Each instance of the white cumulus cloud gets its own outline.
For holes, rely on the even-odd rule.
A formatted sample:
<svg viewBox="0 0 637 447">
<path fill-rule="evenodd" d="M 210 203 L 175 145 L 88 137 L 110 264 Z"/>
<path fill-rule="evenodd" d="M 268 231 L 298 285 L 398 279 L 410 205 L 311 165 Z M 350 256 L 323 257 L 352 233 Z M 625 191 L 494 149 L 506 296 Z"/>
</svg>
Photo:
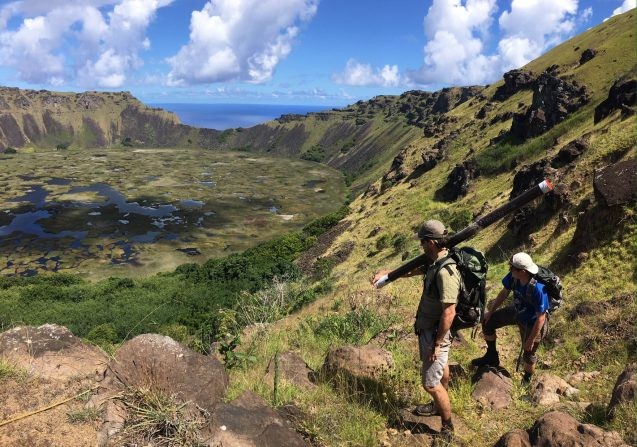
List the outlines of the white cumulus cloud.
<svg viewBox="0 0 637 447">
<path fill-rule="evenodd" d="M 168 5 L 175 0 L 87 0 L 75 2 L 60 0 L 34 0 L 12 2 L 0 7 L 0 64 L 15 69 L 21 81 L 38 84 L 61 85 L 66 81 L 77 81 L 81 86 L 116 88 L 124 84 L 130 72 L 142 64 L 139 52 L 147 48 L 150 44 L 145 34 L 158 9 Z M 20 23 L 16 27 L 8 28 L 10 21 Z"/>
<path fill-rule="evenodd" d="M 374 68 L 369 64 L 364 64 L 359 62 L 354 59 L 348 59 L 344 72 L 331 75 L 332 79 L 335 83 L 353 86 L 372 86 L 395 87 L 401 84 L 401 79 L 397 65 L 386 65 L 381 68 Z"/>
<path fill-rule="evenodd" d="M 503 11 L 495 21 L 499 7 L 495 0 L 434 0 L 424 20 L 425 33 L 427 40 L 423 50 L 424 54 L 422 67 L 408 73 L 410 81 L 418 85 L 437 84 L 479 84 L 492 82 L 500 77 L 504 71 L 519 67 L 538 57 L 550 47 L 564 40 L 575 29 L 578 9 L 578 0 L 512 0 L 509 9 Z M 493 50 L 487 50 L 489 41 L 496 36 L 500 39 Z M 580 20 L 587 18 L 592 11 L 585 9 Z"/>
<path fill-rule="evenodd" d="M 318 0 L 210 0 L 203 9 L 192 13 L 190 27 L 190 40 L 178 53 L 168 59 L 171 69 L 168 77 L 170 85 L 184 85 L 221 82 L 235 80 L 258 84 L 270 80 L 278 64 L 289 55 L 301 24 L 312 19 L 317 10 Z"/>
<path fill-rule="evenodd" d="M 637 7 L 637 0 L 624 0 L 621 6 L 613 10 L 612 16 L 618 15 L 628 11 L 636 7 Z"/>
</svg>

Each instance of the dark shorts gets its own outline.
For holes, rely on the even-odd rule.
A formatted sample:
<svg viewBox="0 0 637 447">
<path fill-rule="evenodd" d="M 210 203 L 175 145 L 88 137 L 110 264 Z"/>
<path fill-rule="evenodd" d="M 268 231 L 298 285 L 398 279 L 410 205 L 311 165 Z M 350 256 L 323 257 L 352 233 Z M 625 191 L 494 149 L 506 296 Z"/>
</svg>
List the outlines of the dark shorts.
<svg viewBox="0 0 637 447">
<path fill-rule="evenodd" d="M 487 322 L 482 325 L 483 334 L 487 336 L 492 336 L 496 334 L 496 329 L 507 326 L 514 325 L 518 326 L 519 331 L 522 344 L 525 342 L 528 335 L 532 329 L 532 325 L 528 326 L 522 323 L 517 320 L 517 312 L 514 305 L 498 309 L 493 313 Z M 548 331 L 548 319 L 546 319 L 544 325 L 534 341 L 533 350 L 524 352 L 524 358 L 527 363 L 535 363 L 537 360 L 535 354 L 542 340 Z"/>
<path fill-rule="evenodd" d="M 438 356 L 435 361 L 431 361 L 431 353 L 433 349 L 435 341 L 435 329 L 430 329 L 421 331 L 418 337 L 420 358 L 422 362 L 422 368 L 421 372 L 423 385 L 428 388 L 432 388 L 440 384 L 443 376 L 445 367 L 448 361 L 449 351 L 451 344 L 451 331 L 447 332 L 439 349 Z"/>
</svg>

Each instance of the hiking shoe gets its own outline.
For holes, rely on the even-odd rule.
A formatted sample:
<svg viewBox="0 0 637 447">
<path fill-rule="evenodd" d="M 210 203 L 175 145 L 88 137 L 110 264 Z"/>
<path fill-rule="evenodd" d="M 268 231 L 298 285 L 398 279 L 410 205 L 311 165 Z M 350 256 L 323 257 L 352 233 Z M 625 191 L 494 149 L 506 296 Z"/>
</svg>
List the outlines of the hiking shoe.
<svg viewBox="0 0 637 447">
<path fill-rule="evenodd" d="M 413 412 L 415 415 L 420 416 L 434 416 L 439 415 L 438 409 L 435 406 L 433 402 L 429 402 L 429 403 L 417 406 L 416 407 Z"/>
<path fill-rule="evenodd" d="M 449 447 L 453 446 L 454 434 L 453 429 L 448 429 L 443 427 L 441 431 L 433 437 L 432 447 Z"/>
<path fill-rule="evenodd" d="M 497 351 L 493 351 L 491 352 L 487 351 L 483 357 L 478 358 L 471 360 L 471 364 L 476 367 L 489 366 L 498 367 L 500 364 L 499 355 Z"/>
<path fill-rule="evenodd" d="M 532 376 L 531 374 L 527 374 L 525 373 L 522 378 L 521 381 L 521 385 L 524 386 L 529 386 L 532 378 Z"/>
</svg>

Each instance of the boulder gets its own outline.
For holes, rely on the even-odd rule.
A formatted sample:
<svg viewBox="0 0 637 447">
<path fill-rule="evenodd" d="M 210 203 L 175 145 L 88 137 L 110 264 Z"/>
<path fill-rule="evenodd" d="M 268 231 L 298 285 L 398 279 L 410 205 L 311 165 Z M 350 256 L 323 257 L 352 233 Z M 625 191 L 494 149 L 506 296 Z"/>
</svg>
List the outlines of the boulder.
<svg viewBox="0 0 637 447">
<path fill-rule="evenodd" d="M 247 391 L 230 403 L 221 405 L 214 414 L 212 423 L 201 431 L 201 437 L 207 446 L 242 447 L 307 447 L 311 445 L 302 438 L 292 427 L 290 423 L 286 421 L 259 396 L 253 392 Z"/>
<path fill-rule="evenodd" d="M 594 115 L 594 123 L 596 124 L 608 116 L 616 110 L 621 110 L 624 117 L 634 114 L 633 108 L 637 102 L 637 80 L 633 79 L 629 80 L 619 79 L 610 87 L 608 98 L 601 103 L 595 108 Z"/>
<path fill-rule="evenodd" d="M 25 369 L 30 373 L 49 379 L 64 380 L 74 377 L 96 376 L 100 377 L 104 374 L 108 360 L 105 354 L 98 348 L 86 344 L 76 337 L 66 327 L 50 324 L 46 324 L 38 327 L 28 326 L 19 326 L 0 334 L 0 357 L 21 368 Z"/>
<path fill-rule="evenodd" d="M 568 414 L 558 411 L 554 411 L 545 414 L 538 419 L 534 425 L 529 431 L 529 435 L 531 446 L 536 447 L 544 446 L 563 447 L 577 446 L 584 447 L 626 447 L 628 446 L 616 432 L 606 431 L 592 424 L 582 424 Z"/>
<path fill-rule="evenodd" d="M 442 188 L 437 191 L 435 195 L 437 199 L 445 201 L 454 201 L 461 197 L 467 196 L 472 180 L 480 176 L 480 172 L 476 160 L 472 158 L 462 163 L 455 166 L 447 178 L 447 182 Z"/>
<path fill-rule="evenodd" d="M 364 378 L 376 380 L 383 374 L 393 368 L 394 363 L 393 358 L 390 352 L 380 348 L 367 345 L 362 347 L 348 346 L 343 346 L 330 349 L 321 370 L 322 374 L 326 375 L 330 377 L 344 373 L 349 376 L 357 378 Z"/>
<path fill-rule="evenodd" d="M 550 162 L 552 168 L 561 168 L 570 164 L 586 151 L 588 150 L 589 146 L 588 142 L 583 137 L 570 142 L 560 149 L 557 155 Z"/>
<path fill-rule="evenodd" d="M 535 79 L 532 72 L 528 72 L 516 69 L 505 73 L 503 76 L 504 80 L 504 84 L 496 89 L 493 99 L 499 101 L 503 101 L 519 91 L 532 88 L 535 81 Z"/>
<path fill-rule="evenodd" d="M 607 415 L 611 418 L 617 405 L 627 402 L 635 401 L 635 387 L 636 389 L 635 372 L 636 366 L 634 363 L 627 366 L 617 379 L 613 391 L 612 396 L 607 409 Z"/>
<path fill-rule="evenodd" d="M 564 380 L 559 377 L 550 374 L 542 373 L 533 380 L 530 391 L 531 399 L 536 405 L 551 405 L 560 401 L 560 396 L 570 397 L 578 393 L 578 390 L 572 387 Z"/>
<path fill-rule="evenodd" d="M 107 445 L 109 439 L 123 427 L 126 416 L 125 406 L 119 398 L 122 391 L 133 389 L 144 389 L 159 392 L 184 405 L 184 413 L 193 415 L 200 414 L 201 410 L 212 413 L 222 400 L 230 381 L 221 362 L 215 358 L 197 353 L 183 346 L 169 337 L 156 334 L 144 334 L 125 342 L 118 350 L 114 358 L 110 361 L 98 394 L 92 397 L 89 407 L 102 408 L 105 416 L 98 439 L 98 445 Z"/>
<path fill-rule="evenodd" d="M 504 434 L 494 445 L 494 447 L 532 447 L 530 441 L 528 432 L 524 430 L 520 429 L 516 429 L 511 431 Z"/>
<path fill-rule="evenodd" d="M 512 381 L 505 370 L 497 368 L 480 368 L 473 377 L 473 381 L 477 383 L 472 394 L 473 399 L 480 403 L 484 407 L 492 410 L 496 410 L 508 407 L 512 401 L 511 393 L 513 386 Z"/>
<path fill-rule="evenodd" d="M 175 396 L 184 402 L 189 401 L 208 411 L 212 410 L 221 402 L 230 381 L 223 365 L 216 358 L 197 353 L 166 336 L 155 334 L 144 334 L 125 342 L 117 351 L 114 359 L 109 363 L 105 378 L 111 382 L 127 387 L 146 387 L 163 391 L 168 395 Z"/>
<path fill-rule="evenodd" d="M 606 167 L 596 171 L 593 183 L 595 195 L 598 202 L 606 207 L 611 207 L 628 203 L 634 202 L 637 190 L 636 174 L 637 174 L 637 159 L 629 159 Z"/>
<path fill-rule="evenodd" d="M 404 166 L 405 156 L 405 151 L 403 150 L 393 159 L 392 164 L 389 171 L 383 176 L 381 183 L 381 192 L 384 192 L 386 189 L 402 180 L 408 176 L 408 172 Z"/>
<path fill-rule="evenodd" d="M 302 388 L 309 389 L 315 388 L 316 386 L 311 379 L 315 373 L 298 354 L 291 352 L 285 352 L 278 355 L 276 363 L 274 358 L 271 359 L 266 370 L 266 376 L 269 383 L 274 383 L 275 369 L 278 364 L 278 377 Z"/>
<path fill-rule="evenodd" d="M 587 62 L 594 58 L 596 56 L 597 52 L 595 49 L 589 48 L 582 52 L 581 57 L 580 55 L 579 65 L 582 65 Z"/>
<path fill-rule="evenodd" d="M 589 98 L 585 87 L 562 79 L 547 70 L 539 78 L 534 86 L 532 104 L 524 114 L 514 114 L 510 134 L 516 138 L 522 140 L 540 135 L 562 121 L 571 113 L 575 111 L 588 102 Z"/>
</svg>

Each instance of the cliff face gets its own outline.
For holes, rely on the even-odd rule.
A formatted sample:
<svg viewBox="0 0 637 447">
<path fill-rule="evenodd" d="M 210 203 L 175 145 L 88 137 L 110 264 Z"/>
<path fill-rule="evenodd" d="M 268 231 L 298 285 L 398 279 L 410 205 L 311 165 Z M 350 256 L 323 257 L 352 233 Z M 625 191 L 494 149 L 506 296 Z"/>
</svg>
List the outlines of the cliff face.
<svg viewBox="0 0 637 447">
<path fill-rule="evenodd" d="M 217 133 L 213 131 L 203 131 L 180 124 L 178 117 L 172 113 L 159 109 L 148 108 L 127 92 L 108 93 L 100 92 L 68 93 L 51 92 L 44 90 L 39 91 L 2 87 L 0 91 L 0 149 L 4 150 L 9 147 L 18 148 L 27 146 L 42 147 L 67 147 L 71 145 L 90 148 L 126 145 L 162 147 L 171 146 L 202 140 L 200 134 Z"/>
</svg>

